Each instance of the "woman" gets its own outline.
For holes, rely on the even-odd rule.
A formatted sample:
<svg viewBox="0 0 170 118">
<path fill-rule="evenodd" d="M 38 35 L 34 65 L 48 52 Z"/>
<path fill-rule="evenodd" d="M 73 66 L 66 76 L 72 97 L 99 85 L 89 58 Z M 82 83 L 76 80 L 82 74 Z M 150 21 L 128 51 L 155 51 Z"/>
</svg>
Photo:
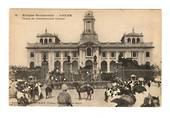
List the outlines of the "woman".
<svg viewBox="0 0 170 118">
<path fill-rule="evenodd" d="M 63 84 L 62 87 L 62 92 L 60 92 L 57 98 L 57 99 L 59 106 L 72 106 L 72 102 L 70 94 L 67 92 L 68 88 L 69 87 L 65 84 Z"/>
</svg>

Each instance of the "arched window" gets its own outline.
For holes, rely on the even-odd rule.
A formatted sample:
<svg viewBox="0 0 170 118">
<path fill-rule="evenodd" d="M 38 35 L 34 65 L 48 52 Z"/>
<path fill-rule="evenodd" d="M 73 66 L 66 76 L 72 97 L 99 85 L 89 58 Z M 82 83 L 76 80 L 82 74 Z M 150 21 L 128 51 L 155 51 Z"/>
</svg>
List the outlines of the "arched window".
<svg viewBox="0 0 170 118">
<path fill-rule="evenodd" d="M 116 66 L 117 66 L 115 61 L 111 61 L 110 64 L 110 71 L 113 72 L 115 71 Z"/>
<path fill-rule="evenodd" d="M 34 62 L 30 62 L 30 68 L 33 69 L 34 67 Z"/>
<path fill-rule="evenodd" d="M 46 61 L 47 59 L 48 61 L 48 53 L 47 52 L 43 52 L 42 55 L 42 59 Z"/>
<path fill-rule="evenodd" d="M 72 72 L 73 72 L 77 73 L 78 71 L 78 62 L 77 61 L 73 61 L 72 64 Z"/>
<path fill-rule="evenodd" d="M 60 71 L 61 66 L 60 61 L 55 61 L 54 66 L 55 69 L 59 71 Z"/>
<path fill-rule="evenodd" d="M 103 72 L 107 72 L 107 62 L 106 61 L 102 61 L 101 64 L 101 71 Z"/>
<path fill-rule="evenodd" d="M 135 38 L 133 38 L 132 41 L 133 45 L 135 42 Z"/>
<path fill-rule="evenodd" d="M 63 69 L 64 73 L 66 73 L 70 71 L 70 64 L 66 61 L 64 61 L 63 64 Z"/>
<path fill-rule="evenodd" d="M 87 56 L 92 56 L 92 53 L 91 48 L 87 48 Z"/>
<path fill-rule="evenodd" d="M 137 38 L 137 43 L 140 43 L 140 38 Z"/>
<path fill-rule="evenodd" d="M 93 67 L 93 62 L 91 60 L 87 60 L 85 63 L 85 67 L 89 69 L 92 69 Z"/>
<path fill-rule="evenodd" d="M 145 64 L 146 69 L 149 69 L 150 67 L 150 62 L 148 60 Z"/>
<path fill-rule="evenodd" d="M 47 39 L 46 40 L 45 38 L 44 43 L 47 44 Z"/>
<path fill-rule="evenodd" d="M 31 52 L 30 55 L 30 57 L 34 57 L 34 52 Z"/>
<path fill-rule="evenodd" d="M 129 39 L 128 37 L 127 42 L 130 43 L 131 41 L 130 37 Z"/>
<path fill-rule="evenodd" d="M 49 39 L 49 43 L 52 43 L 52 39 Z"/>
<path fill-rule="evenodd" d="M 43 39 L 40 39 L 40 43 L 43 44 Z"/>
</svg>

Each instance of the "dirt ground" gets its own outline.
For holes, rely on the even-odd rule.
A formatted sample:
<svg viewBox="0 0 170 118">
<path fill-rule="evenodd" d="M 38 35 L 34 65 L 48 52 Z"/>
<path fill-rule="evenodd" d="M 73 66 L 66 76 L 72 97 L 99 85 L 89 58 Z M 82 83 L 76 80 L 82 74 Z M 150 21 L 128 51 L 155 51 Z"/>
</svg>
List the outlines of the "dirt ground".
<svg viewBox="0 0 170 118">
<path fill-rule="evenodd" d="M 104 101 L 104 95 L 105 89 L 96 89 L 94 90 L 94 94 L 92 94 L 92 99 L 90 100 L 86 100 L 86 95 L 87 97 L 86 93 L 81 93 L 82 99 L 80 100 L 78 99 L 78 95 L 75 89 L 71 89 L 73 90 L 68 90 L 69 94 L 71 95 L 72 99 L 73 106 L 88 106 L 105 107 L 115 107 L 116 105 L 116 103 L 113 103 L 109 102 L 109 103 Z M 148 87 L 146 87 L 147 90 L 148 91 L 140 94 L 136 94 L 135 96 L 137 101 L 136 102 L 133 106 L 135 107 L 139 107 L 143 102 L 144 98 L 149 94 L 147 93 L 151 93 L 151 95 L 155 96 L 159 96 L 159 97 L 161 101 L 161 88 L 156 85 L 157 84 L 152 84 L 150 88 Z M 53 97 L 46 99 L 44 98 L 39 101 L 35 103 L 30 105 L 31 106 L 58 106 L 57 102 L 57 98 L 58 94 L 61 90 L 54 90 L 53 93 Z M 45 96 L 44 90 L 43 93 Z"/>
</svg>

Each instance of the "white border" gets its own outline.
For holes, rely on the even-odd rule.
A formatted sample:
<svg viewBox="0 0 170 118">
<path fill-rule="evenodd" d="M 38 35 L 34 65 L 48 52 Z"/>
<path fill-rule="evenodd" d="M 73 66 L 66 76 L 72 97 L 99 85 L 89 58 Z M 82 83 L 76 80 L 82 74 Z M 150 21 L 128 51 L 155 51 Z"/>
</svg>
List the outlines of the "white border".
<svg viewBox="0 0 170 118">
<path fill-rule="evenodd" d="M 102 117 L 100 118 L 109 117 L 142 117 L 140 118 L 147 117 L 165 117 L 165 115 L 169 116 L 168 115 L 170 107 L 170 79 L 168 75 L 169 67 L 170 63 L 169 59 L 170 55 L 168 51 L 170 47 L 170 40 L 169 36 L 170 28 L 170 9 L 169 5 L 168 0 L 59 0 L 4 0 L 6 1 L 1 1 L 0 6 L 0 117 L 16 117 L 20 118 L 26 117 L 24 118 L 37 117 L 41 118 L 54 117 L 77 117 L 81 118 L 94 117 Z M 135 9 L 162 9 L 162 67 L 162 74 L 163 82 L 162 80 L 163 85 L 162 92 L 162 107 L 158 108 L 92 108 L 94 107 L 86 108 L 68 108 L 46 107 L 24 107 L 26 108 L 18 107 L 9 107 L 8 104 L 8 51 L 9 45 L 8 47 L 9 40 L 8 42 L 9 34 L 9 15 L 8 17 L 9 8 L 101 8 L 122 9 L 126 8 Z"/>
</svg>

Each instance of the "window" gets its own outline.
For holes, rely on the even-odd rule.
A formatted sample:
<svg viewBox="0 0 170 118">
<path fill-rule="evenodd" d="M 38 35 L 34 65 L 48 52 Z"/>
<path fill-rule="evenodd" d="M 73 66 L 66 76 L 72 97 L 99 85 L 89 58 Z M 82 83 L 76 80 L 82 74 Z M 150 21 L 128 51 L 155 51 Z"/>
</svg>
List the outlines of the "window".
<svg viewBox="0 0 170 118">
<path fill-rule="evenodd" d="M 73 57 L 77 57 L 77 52 L 75 50 L 73 53 Z"/>
<path fill-rule="evenodd" d="M 34 52 L 31 52 L 30 55 L 30 57 L 34 57 Z"/>
<path fill-rule="evenodd" d="M 111 52 L 111 57 L 115 57 L 115 52 Z"/>
<path fill-rule="evenodd" d="M 146 52 L 146 57 L 150 57 L 150 52 Z"/>
<path fill-rule="evenodd" d="M 128 37 L 127 42 L 130 43 L 131 41 L 130 37 L 129 39 Z"/>
<path fill-rule="evenodd" d="M 60 53 L 58 52 L 56 52 L 55 55 L 56 57 L 60 57 Z"/>
<path fill-rule="evenodd" d="M 68 57 L 69 56 L 67 51 L 66 53 L 65 51 L 64 56 L 64 57 Z"/>
<path fill-rule="evenodd" d="M 135 42 L 135 38 L 133 38 L 132 41 L 133 45 Z"/>
<path fill-rule="evenodd" d="M 44 43 L 47 44 L 47 39 L 46 40 L 45 38 Z"/>
<path fill-rule="evenodd" d="M 106 52 L 102 52 L 102 57 L 106 57 Z"/>
<path fill-rule="evenodd" d="M 92 53 L 91 48 L 87 48 L 87 56 L 92 56 Z"/>
<path fill-rule="evenodd" d="M 135 51 L 136 52 L 132 52 L 132 57 L 138 57 L 138 53 Z"/>
<path fill-rule="evenodd" d="M 120 56 L 123 57 L 124 57 L 124 52 L 120 52 Z"/>
<path fill-rule="evenodd" d="M 52 43 L 52 39 L 49 39 L 49 43 Z"/>
<path fill-rule="evenodd" d="M 40 43 L 43 44 L 43 39 L 40 39 Z"/>
<path fill-rule="evenodd" d="M 137 38 L 137 43 L 140 43 L 140 38 Z"/>
<path fill-rule="evenodd" d="M 46 52 L 43 53 L 43 58 L 44 60 L 48 59 L 48 53 Z"/>
<path fill-rule="evenodd" d="M 33 69 L 34 67 L 34 62 L 30 62 L 30 68 Z"/>
</svg>

